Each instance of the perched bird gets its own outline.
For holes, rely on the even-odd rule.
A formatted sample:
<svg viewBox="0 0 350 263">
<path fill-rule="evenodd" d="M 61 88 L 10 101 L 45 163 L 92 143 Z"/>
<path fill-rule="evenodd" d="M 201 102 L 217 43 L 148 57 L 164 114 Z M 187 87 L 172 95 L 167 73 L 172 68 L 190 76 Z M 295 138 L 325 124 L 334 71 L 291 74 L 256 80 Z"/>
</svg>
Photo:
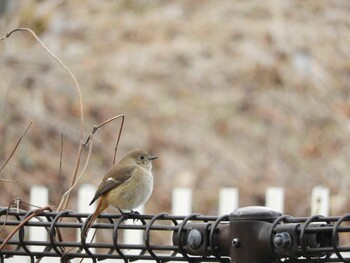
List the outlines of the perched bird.
<svg viewBox="0 0 350 263">
<path fill-rule="evenodd" d="M 89 205 L 93 204 L 98 198 L 98 203 L 95 211 L 87 223 L 81 234 L 85 236 L 93 223 L 96 219 L 108 206 L 112 206 L 118 209 L 123 215 L 125 210 L 130 211 L 146 202 L 149 198 L 153 189 L 152 161 L 158 157 L 152 155 L 141 149 L 134 149 L 128 153 L 116 164 L 108 170 Z"/>
</svg>

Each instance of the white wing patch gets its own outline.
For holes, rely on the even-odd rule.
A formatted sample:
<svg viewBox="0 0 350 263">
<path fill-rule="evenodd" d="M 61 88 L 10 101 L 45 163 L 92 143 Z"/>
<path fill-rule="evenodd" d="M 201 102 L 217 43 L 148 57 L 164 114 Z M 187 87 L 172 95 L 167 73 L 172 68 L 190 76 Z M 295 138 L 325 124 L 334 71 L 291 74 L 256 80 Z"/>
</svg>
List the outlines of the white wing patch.
<svg viewBox="0 0 350 263">
<path fill-rule="evenodd" d="M 120 183 L 120 182 L 116 180 L 111 177 L 110 177 L 105 181 L 114 181 L 116 183 Z"/>
<path fill-rule="evenodd" d="M 110 177 L 105 181 L 113 181 L 118 184 L 122 182 L 118 181 L 111 177 Z M 124 182 L 124 183 L 128 181 L 133 177 L 131 175 L 130 178 L 129 178 L 125 181 Z"/>
</svg>

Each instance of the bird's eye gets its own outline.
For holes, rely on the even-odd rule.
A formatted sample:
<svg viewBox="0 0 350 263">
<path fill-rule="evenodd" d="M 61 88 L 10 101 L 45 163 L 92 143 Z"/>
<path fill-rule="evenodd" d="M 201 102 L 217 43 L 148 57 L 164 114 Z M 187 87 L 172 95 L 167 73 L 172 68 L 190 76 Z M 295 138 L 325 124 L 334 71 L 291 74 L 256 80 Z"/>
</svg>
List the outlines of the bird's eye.
<svg viewBox="0 0 350 263">
<path fill-rule="evenodd" d="M 139 158 L 140 160 L 144 160 L 146 158 L 142 155 L 140 155 Z"/>
</svg>

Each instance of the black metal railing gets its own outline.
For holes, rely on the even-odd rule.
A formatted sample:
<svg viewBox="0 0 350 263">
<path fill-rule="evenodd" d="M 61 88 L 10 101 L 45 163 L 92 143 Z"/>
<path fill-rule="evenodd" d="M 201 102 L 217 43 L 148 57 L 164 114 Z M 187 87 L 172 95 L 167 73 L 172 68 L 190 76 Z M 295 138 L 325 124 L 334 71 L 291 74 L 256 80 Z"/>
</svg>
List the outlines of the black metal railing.
<svg viewBox="0 0 350 263">
<path fill-rule="evenodd" d="M 185 216 L 176 216 L 165 213 L 161 213 L 154 215 L 140 215 L 136 214 L 122 215 L 102 214 L 100 222 L 93 225 L 92 229 L 97 229 L 101 235 L 92 240 L 90 235 L 86 238 L 82 236 L 76 239 L 90 214 L 71 211 L 54 212 L 33 210 L 29 211 L 20 211 L 4 208 L 0 210 L 0 262 L 4 262 L 9 256 L 28 256 L 34 263 L 38 258 L 47 257 L 59 257 L 63 263 L 73 258 L 90 258 L 94 262 L 106 259 L 121 259 L 125 262 L 140 260 L 150 260 L 158 262 L 176 261 L 197 262 L 350 262 L 350 256 L 346 257 L 346 252 L 350 252 L 350 245 L 346 245 L 350 232 L 350 213 L 342 216 L 326 217 L 317 215 L 310 217 L 292 217 L 264 207 L 246 207 L 235 210 L 230 214 L 219 217 L 196 214 Z M 125 231 L 141 231 L 143 235 L 143 240 L 142 244 L 126 243 L 121 241 Z M 47 233 L 47 241 L 29 240 L 27 231 L 32 228 L 43 228 Z M 36 220 L 32 219 L 26 221 L 35 214 Z M 133 220 L 139 221 L 134 224 Z"/>
</svg>

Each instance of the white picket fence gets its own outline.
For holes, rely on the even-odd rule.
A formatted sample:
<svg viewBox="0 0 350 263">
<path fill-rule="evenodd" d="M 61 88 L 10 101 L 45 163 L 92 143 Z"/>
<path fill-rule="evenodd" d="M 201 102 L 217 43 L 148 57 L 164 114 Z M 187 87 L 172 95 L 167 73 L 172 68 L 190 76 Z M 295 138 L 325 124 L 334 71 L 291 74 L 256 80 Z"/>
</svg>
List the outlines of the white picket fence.
<svg viewBox="0 0 350 263">
<path fill-rule="evenodd" d="M 172 205 L 171 214 L 178 215 L 187 215 L 192 213 L 192 190 L 188 188 L 174 188 L 172 194 Z M 228 214 L 239 207 L 239 190 L 235 188 L 222 188 L 219 192 L 218 215 Z M 311 195 L 311 209 L 310 214 L 321 214 L 327 216 L 329 209 L 329 192 L 328 188 L 321 186 L 313 188 Z M 283 212 L 284 208 L 284 197 L 285 193 L 283 188 L 279 187 L 270 187 L 266 189 L 265 200 L 265 205 L 273 209 Z M 78 190 L 78 196 L 77 211 L 92 213 L 95 209 L 94 205 L 88 206 L 89 201 L 94 194 L 96 190 L 94 186 L 87 184 L 81 186 Z M 48 203 L 49 189 L 43 186 L 35 186 L 31 188 L 30 199 L 30 203 L 39 206 L 46 206 Z M 127 231 L 124 235 L 124 243 L 143 244 L 143 232 Z M 29 240 L 43 241 L 47 241 L 47 234 L 45 229 L 30 227 Z M 25 263 L 30 262 L 28 257 L 14 257 L 6 260 L 6 262 L 13 263 Z M 59 258 L 45 258 L 40 262 L 45 263 L 60 262 Z M 104 260 L 103 262 L 109 263 L 114 262 L 124 262 L 121 260 Z M 143 214 L 143 206 L 135 210 Z M 84 262 L 92 262 L 88 259 L 85 259 Z M 41 249 L 36 246 L 31 249 Z M 80 262 L 77 258 L 74 262 Z M 139 262 L 150 262 L 148 261 L 136 261 Z M 78 241 L 81 236 L 77 236 Z M 92 234 L 90 230 L 89 235 Z"/>
</svg>

